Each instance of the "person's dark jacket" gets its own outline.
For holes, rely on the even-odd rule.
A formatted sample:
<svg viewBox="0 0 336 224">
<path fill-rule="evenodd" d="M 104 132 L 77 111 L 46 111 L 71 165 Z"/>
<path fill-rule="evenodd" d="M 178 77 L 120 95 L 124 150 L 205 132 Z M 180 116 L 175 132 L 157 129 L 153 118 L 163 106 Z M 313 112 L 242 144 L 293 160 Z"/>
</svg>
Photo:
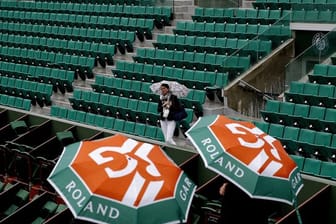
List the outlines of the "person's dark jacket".
<svg viewBox="0 0 336 224">
<path fill-rule="evenodd" d="M 170 109 L 169 116 L 168 114 L 167 120 L 174 120 L 174 113 L 180 109 L 180 103 L 176 95 L 171 94 L 170 96 L 170 100 L 172 103 L 169 109 Z M 159 114 L 160 112 L 160 119 L 163 120 L 166 118 L 163 118 L 163 101 L 159 100 L 158 104 L 158 108 L 157 110 Z"/>
<path fill-rule="evenodd" d="M 269 209 L 266 205 L 266 201 L 259 199 L 252 199 L 244 192 L 232 183 L 229 183 L 226 188 L 225 194 L 222 198 L 222 202 L 221 217 L 220 224 L 244 224 L 248 223 L 255 224 L 267 224 L 268 222 L 267 220 Z"/>
</svg>

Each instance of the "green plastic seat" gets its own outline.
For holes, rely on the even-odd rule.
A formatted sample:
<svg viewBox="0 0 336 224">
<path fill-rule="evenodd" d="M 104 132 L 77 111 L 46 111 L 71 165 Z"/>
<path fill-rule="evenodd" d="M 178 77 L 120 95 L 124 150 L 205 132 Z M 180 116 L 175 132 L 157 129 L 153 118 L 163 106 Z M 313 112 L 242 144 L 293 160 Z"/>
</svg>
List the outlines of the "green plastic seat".
<svg viewBox="0 0 336 224">
<path fill-rule="evenodd" d="M 63 131 L 61 132 L 57 132 L 56 135 L 57 139 L 64 145 L 62 146 L 65 146 L 74 142 L 75 140 L 73 133 L 70 131 Z"/>
<path fill-rule="evenodd" d="M 316 135 L 316 131 L 308 129 L 301 129 L 300 132 L 298 139 L 298 151 L 301 155 L 308 156 L 308 157 L 314 154 L 315 153 L 315 149 L 314 144 Z"/>
<path fill-rule="evenodd" d="M 268 134 L 273 137 L 276 138 L 282 139 L 281 138 L 283 137 L 284 127 L 283 125 L 271 123 L 269 126 Z"/>
<path fill-rule="evenodd" d="M 291 126 L 285 126 L 282 138 L 280 138 L 280 140 L 284 148 L 288 153 L 292 154 L 296 154 L 299 147 L 298 142 L 299 135 L 300 131 L 300 128 Z"/>
<path fill-rule="evenodd" d="M 319 176 L 323 177 L 324 178 L 329 178 L 333 180 L 336 180 L 336 163 L 326 161 L 322 161 L 321 164 L 320 172 Z"/>
<path fill-rule="evenodd" d="M 303 96 L 302 96 L 304 89 L 304 83 L 296 81 L 292 81 L 290 84 L 289 91 L 286 91 L 285 94 L 286 101 L 290 102 L 299 103 L 303 103 Z"/>
<path fill-rule="evenodd" d="M 316 176 L 319 176 L 320 174 L 321 167 L 322 161 L 320 160 L 309 158 L 305 158 L 305 159 L 302 171 L 303 173 Z"/>
<path fill-rule="evenodd" d="M 314 151 L 314 156 L 322 160 L 327 160 L 329 159 L 331 154 L 329 149 L 330 147 L 333 135 L 332 133 L 324 132 L 316 132 L 316 134 L 314 143 L 315 153 Z"/>
<path fill-rule="evenodd" d="M 279 110 L 281 102 L 276 100 L 267 100 L 266 103 L 265 108 L 262 110 L 260 112 L 263 118 L 266 122 L 271 122 L 277 118 L 273 114 L 279 112 Z"/>
<path fill-rule="evenodd" d="M 23 120 L 18 120 L 10 122 L 10 125 L 13 131 L 15 131 L 15 133 L 19 135 L 24 133 L 28 131 L 29 128 L 28 127 L 25 121 Z"/>
</svg>

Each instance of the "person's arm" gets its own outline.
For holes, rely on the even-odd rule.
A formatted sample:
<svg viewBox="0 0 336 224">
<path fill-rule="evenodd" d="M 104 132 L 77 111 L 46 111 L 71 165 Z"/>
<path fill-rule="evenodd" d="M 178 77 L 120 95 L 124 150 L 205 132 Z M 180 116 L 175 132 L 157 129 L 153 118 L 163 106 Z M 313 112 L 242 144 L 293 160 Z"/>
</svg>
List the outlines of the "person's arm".
<svg viewBox="0 0 336 224">
<path fill-rule="evenodd" d="M 158 103 L 157 111 L 160 113 L 163 111 L 162 101 L 160 99 Z"/>
<path fill-rule="evenodd" d="M 228 182 L 224 182 L 223 184 L 219 189 L 219 194 L 223 196 L 225 194 L 228 184 Z"/>
<path fill-rule="evenodd" d="M 178 96 L 172 95 L 171 98 L 171 104 L 170 109 L 174 111 L 178 111 L 180 109 L 180 105 L 179 100 L 177 97 Z"/>
</svg>

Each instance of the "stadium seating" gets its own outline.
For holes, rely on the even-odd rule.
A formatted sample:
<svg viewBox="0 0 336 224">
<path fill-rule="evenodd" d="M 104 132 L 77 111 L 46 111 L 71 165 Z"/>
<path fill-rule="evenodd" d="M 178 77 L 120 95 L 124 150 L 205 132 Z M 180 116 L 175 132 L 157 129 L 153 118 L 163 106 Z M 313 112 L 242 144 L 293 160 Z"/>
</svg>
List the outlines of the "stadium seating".
<svg viewBox="0 0 336 224">
<path fill-rule="evenodd" d="M 65 146 L 72 142 L 87 139 L 94 139 L 117 133 L 126 133 L 137 138 L 164 142 L 164 138 L 158 122 L 157 105 L 158 95 L 152 93 L 149 86 L 164 79 L 177 81 L 186 85 L 190 90 L 189 96 L 180 99 L 186 108 L 189 117 L 177 124 L 184 133 L 196 119 L 202 115 L 206 100 L 214 101 L 213 93 L 221 95 L 224 88 L 255 64 L 268 56 L 280 45 L 292 37 L 289 22 L 308 22 L 331 23 L 335 22 L 335 2 L 318 1 L 256 0 L 254 9 L 240 8 L 206 8 L 196 7 L 191 21 L 178 21 L 172 34 L 159 34 L 153 42 L 154 48 L 137 48 L 132 62 L 113 59 L 117 53 L 123 54 L 134 51 L 134 42 L 153 39 L 154 28 L 161 30 L 164 26 L 173 24 L 173 7 L 145 5 L 139 5 L 135 0 L 108 0 L 59 2 L 45 1 L 0 1 L 0 102 L 1 106 L 0 119 L 0 195 L 10 195 L 11 188 L 19 186 L 20 190 L 8 197 L 2 205 L 0 223 L 19 223 L 18 217 L 33 223 L 47 222 L 64 211 L 71 215 L 67 207 L 51 196 L 36 195 L 25 186 L 40 192 L 53 190 L 46 180 Z M 280 140 L 284 147 L 305 174 L 335 181 L 336 133 L 336 97 L 334 64 L 316 64 L 312 73 L 308 75 L 309 83 L 292 82 L 289 89 L 285 94 L 285 101 L 268 100 L 261 114 L 263 121 L 255 122 L 257 127 Z M 198 185 L 197 190 L 212 196 L 218 196 L 213 189 L 220 179 L 211 171 L 205 168 L 199 155 L 187 150 L 181 150 L 162 144 L 163 149 Z M 50 112 L 51 118 L 35 118 L 31 120 L 32 114 L 22 114 L 16 110 L 9 115 L 9 107 L 30 111 L 37 104 Z M 60 93 L 69 98 L 71 108 L 52 103 L 53 96 Z M 93 69 L 97 67 L 113 66 L 112 75 L 107 76 L 94 73 Z M 88 82 L 92 89 L 75 88 L 74 83 L 79 78 Z M 212 200 L 213 204 L 204 203 L 201 215 L 217 207 L 210 207 L 219 201 Z M 16 203 L 16 197 L 22 194 L 24 204 Z M 14 182 L 4 182 L 8 176 Z M 54 218 L 54 223 L 65 223 Z"/>
</svg>

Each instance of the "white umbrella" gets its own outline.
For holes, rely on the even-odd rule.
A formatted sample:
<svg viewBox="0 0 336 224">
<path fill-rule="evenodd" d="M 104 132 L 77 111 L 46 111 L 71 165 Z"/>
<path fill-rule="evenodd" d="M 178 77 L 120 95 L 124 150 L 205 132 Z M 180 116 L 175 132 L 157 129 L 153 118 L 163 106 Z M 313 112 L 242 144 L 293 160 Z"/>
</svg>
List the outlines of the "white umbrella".
<svg viewBox="0 0 336 224">
<path fill-rule="evenodd" d="M 178 97 L 186 97 L 188 94 L 190 90 L 184 85 L 179 83 L 175 81 L 168 81 L 164 80 L 156 83 L 153 83 L 150 87 L 150 88 L 153 93 L 160 94 L 161 92 L 160 88 L 163 83 L 164 85 L 164 83 L 169 85 L 169 88 L 170 92 Z"/>
</svg>

